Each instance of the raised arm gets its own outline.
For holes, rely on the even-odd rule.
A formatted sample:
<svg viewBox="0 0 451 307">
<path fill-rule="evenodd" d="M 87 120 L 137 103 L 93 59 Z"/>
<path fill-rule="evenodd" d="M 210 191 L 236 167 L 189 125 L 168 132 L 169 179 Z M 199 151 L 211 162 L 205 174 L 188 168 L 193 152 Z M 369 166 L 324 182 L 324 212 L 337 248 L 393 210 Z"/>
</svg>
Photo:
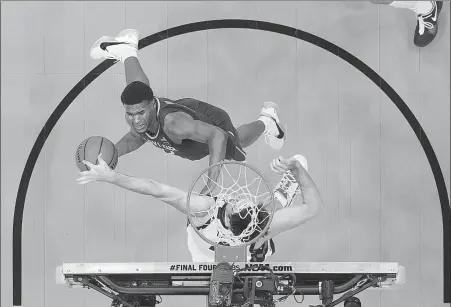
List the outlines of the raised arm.
<svg viewBox="0 0 451 307">
<path fill-rule="evenodd" d="M 145 195 L 151 196 L 172 206 L 186 215 L 188 213 L 187 202 L 187 193 L 174 187 L 155 181 L 151 179 L 134 177 L 123 174 L 122 173 L 114 172 L 114 176 L 105 181 L 130 191 Z"/>
<path fill-rule="evenodd" d="M 115 145 L 118 151 L 118 156 L 120 157 L 136 150 L 142 146 L 145 142 L 145 140 L 132 130 L 129 131 L 131 132 L 129 132 L 122 137 Z"/>
<path fill-rule="evenodd" d="M 283 167 L 292 172 L 301 189 L 301 195 L 296 196 L 295 201 L 292 205 L 279 210 L 275 212 L 268 232 L 264 237 L 264 240 L 267 240 L 289 230 L 297 227 L 314 218 L 322 212 L 324 206 L 319 192 L 313 180 L 298 160 L 291 158 L 287 160 L 274 161 L 275 168 L 281 170 Z"/>
<path fill-rule="evenodd" d="M 109 183 L 130 191 L 141 194 L 151 196 L 173 207 L 183 213 L 188 214 L 187 192 L 181 190 L 176 188 L 156 181 L 151 179 L 134 177 L 111 170 L 99 154 L 98 160 L 99 162 L 96 166 L 89 162 L 84 161 L 89 168 L 89 171 L 81 172 L 80 177 L 76 179 L 79 184 L 85 184 L 93 181 L 97 181 Z M 215 203 L 211 197 L 201 196 L 192 194 L 190 198 L 190 202 L 193 212 L 203 211 Z"/>
</svg>

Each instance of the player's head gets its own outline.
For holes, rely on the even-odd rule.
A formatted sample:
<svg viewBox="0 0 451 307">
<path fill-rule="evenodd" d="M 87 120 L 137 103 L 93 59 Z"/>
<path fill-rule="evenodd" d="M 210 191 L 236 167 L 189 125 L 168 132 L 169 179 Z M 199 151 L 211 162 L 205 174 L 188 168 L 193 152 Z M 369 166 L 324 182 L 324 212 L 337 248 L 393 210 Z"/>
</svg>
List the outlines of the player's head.
<svg viewBox="0 0 451 307">
<path fill-rule="evenodd" d="M 146 131 L 152 123 L 156 113 L 156 105 L 154 102 L 154 95 L 152 89 L 145 83 L 138 81 L 134 81 L 127 85 L 121 95 L 121 100 L 125 108 L 126 116 L 126 120 L 130 126 L 132 126 L 138 133 L 142 133 Z"/>
<path fill-rule="evenodd" d="M 238 212 L 232 212 L 229 216 L 229 228 L 232 233 L 236 236 L 240 235 L 248 226 L 252 219 L 251 215 L 248 208 L 244 208 Z M 257 218 L 256 222 L 261 230 L 265 228 L 269 221 L 269 213 L 262 209 L 263 203 L 258 203 L 256 210 L 258 210 Z M 249 236 L 244 239 L 244 241 L 248 242 L 252 240 L 260 234 L 260 231 L 256 229 L 256 230 L 252 232 Z"/>
</svg>

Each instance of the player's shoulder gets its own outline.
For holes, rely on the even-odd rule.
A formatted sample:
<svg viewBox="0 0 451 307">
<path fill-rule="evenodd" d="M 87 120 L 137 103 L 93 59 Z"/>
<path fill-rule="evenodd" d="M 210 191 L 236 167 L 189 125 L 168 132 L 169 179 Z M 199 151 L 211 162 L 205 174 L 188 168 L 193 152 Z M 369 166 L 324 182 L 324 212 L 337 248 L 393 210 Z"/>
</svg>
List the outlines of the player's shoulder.
<svg viewBox="0 0 451 307">
<path fill-rule="evenodd" d="M 173 112 L 165 114 L 165 115 L 163 119 L 165 126 L 168 125 L 173 125 L 177 124 L 177 119 L 181 116 L 180 112 Z"/>
<path fill-rule="evenodd" d="M 170 124 L 176 125 L 180 123 L 181 120 L 187 119 L 191 119 L 192 117 L 188 114 L 182 110 L 178 111 L 172 112 L 165 114 L 165 115 L 163 119 L 165 125 Z"/>
<path fill-rule="evenodd" d="M 175 106 L 176 108 L 179 104 L 180 106 L 180 100 L 182 99 L 176 100 L 165 97 L 157 97 L 157 98 L 162 106 L 162 108 L 170 107 Z"/>
<path fill-rule="evenodd" d="M 161 107 L 159 113 L 159 117 L 161 118 L 165 118 L 170 114 L 174 113 L 175 112 L 182 112 L 185 110 L 184 106 L 179 104 L 175 101 L 167 98 L 159 98 L 160 103 Z"/>
<path fill-rule="evenodd" d="M 190 98 L 185 98 L 174 100 L 164 98 L 160 98 L 161 103 L 162 107 L 159 114 L 159 118 L 163 125 L 167 127 L 173 126 L 177 126 L 184 123 L 187 120 L 193 119 L 192 110 L 190 103 L 185 100 L 193 100 Z"/>
<path fill-rule="evenodd" d="M 167 114 L 162 118 L 159 120 L 163 122 L 162 123 L 163 130 L 166 134 L 170 134 L 174 137 L 180 137 L 185 134 L 186 130 L 186 120 L 190 120 L 187 118 L 185 113 L 181 112 L 172 112 Z"/>
</svg>

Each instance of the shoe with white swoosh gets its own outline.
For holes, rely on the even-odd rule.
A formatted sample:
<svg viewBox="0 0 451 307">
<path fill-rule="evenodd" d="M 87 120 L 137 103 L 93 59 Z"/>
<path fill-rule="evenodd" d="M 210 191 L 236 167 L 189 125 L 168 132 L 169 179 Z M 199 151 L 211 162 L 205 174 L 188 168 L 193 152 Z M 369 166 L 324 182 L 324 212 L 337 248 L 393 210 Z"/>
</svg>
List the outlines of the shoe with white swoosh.
<svg viewBox="0 0 451 307">
<path fill-rule="evenodd" d="M 417 16 L 417 25 L 415 30 L 414 39 L 414 44 L 419 47 L 424 47 L 433 41 L 436 36 L 438 32 L 438 19 L 443 5 L 443 1 L 431 1 L 433 6 L 432 11 L 426 14 L 420 15 Z"/>
<path fill-rule="evenodd" d="M 132 29 L 127 29 L 122 31 L 115 37 L 108 36 L 104 36 L 99 39 L 95 42 L 91 48 L 90 54 L 91 58 L 96 59 L 102 59 L 100 58 L 120 60 L 123 55 L 124 48 L 129 48 L 134 50 L 138 50 L 139 36 L 139 31 Z"/>
</svg>

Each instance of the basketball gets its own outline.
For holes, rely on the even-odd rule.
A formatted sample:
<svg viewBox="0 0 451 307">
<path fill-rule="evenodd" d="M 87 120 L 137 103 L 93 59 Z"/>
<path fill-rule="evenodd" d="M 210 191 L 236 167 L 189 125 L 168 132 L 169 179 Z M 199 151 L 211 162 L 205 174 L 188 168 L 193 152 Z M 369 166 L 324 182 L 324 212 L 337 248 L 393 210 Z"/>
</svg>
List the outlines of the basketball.
<svg viewBox="0 0 451 307">
<path fill-rule="evenodd" d="M 86 139 L 78 146 L 75 157 L 77 166 L 80 171 L 86 171 L 90 169 L 81 161 L 88 161 L 94 164 L 98 164 L 98 156 L 101 152 L 102 156 L 102 159 L 108 164 L 111 169 L 115 169 L 117 165 L 118 161 L 118 154 L 117 150 L 115 146 L 111 141 L 106 138 L 99 136 L 93 136 Z"/>
</svg>

